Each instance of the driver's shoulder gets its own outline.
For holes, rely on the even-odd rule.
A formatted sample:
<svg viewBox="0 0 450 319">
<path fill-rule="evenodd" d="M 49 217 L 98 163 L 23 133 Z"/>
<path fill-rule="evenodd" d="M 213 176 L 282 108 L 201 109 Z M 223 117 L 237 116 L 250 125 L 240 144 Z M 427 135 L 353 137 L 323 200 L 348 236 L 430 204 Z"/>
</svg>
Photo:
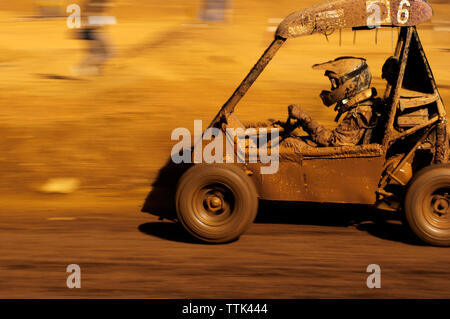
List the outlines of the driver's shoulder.
<svg viewBox="0 0 450 319">
<path fill-rule="evenodd" d="M 361 102 L 360 102 L 354 110 L 355 112 L 365 114 L 370 114 L 372 113 L 374 109 L 378 109 L 381 105 L 384 105 L 384 100 L 378 97 L 374 97 Z"/>
<path fill-rule="evenodd" d="M 354 109 L 349 112 L 348 116 L 357 119 L 358 123 L 361 119 L 365 122 L 369 122 L 371 118 L 373 113 L 373 109 L 376 102 L 372 99 L 370 99 L 359 103 L 358 104 Z"/>
</svg>

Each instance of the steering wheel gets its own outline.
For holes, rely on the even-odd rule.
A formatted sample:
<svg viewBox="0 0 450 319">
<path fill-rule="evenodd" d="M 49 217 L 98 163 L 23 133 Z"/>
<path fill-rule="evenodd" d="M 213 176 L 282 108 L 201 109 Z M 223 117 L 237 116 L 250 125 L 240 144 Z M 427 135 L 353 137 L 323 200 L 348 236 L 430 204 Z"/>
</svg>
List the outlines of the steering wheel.
<svg viewBox="0 0 450 319">
<path fill-rule="evenodd" d="M 280 134 L 286 136 L 293 132 L 299 125 L 300 124 L 299 121 L 289 116 L 285 122 L 279 121 L 273 123 L 274 126 L 278 126 L 280 130 Z M 293 122 L 292 124 L 292 120 L 295 120 L 294 124 Z"/>
</svg>

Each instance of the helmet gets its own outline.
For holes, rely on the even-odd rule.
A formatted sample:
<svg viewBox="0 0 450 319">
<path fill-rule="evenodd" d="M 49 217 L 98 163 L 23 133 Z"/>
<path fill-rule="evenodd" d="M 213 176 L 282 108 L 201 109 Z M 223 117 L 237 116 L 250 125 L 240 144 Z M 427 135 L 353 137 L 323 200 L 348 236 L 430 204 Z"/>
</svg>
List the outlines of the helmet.
<svg viewBox="0 0 450 319">
<path fill-rule="evenodd" d="M 323 102 L 326 106 L 330 106 L 343 100 L 351 98 L 370 87 L 371 79 L 372 77 L 365 59 L 363 58 L 349 57 L 340 57 L 334 60 L 319 64 L 313 65 L 313 69 L 320 70 L 326 70 L 324 75 L 328 77 L 331 83 L 331 91 L 323 90 L 320 95 Z"/>
</svg>

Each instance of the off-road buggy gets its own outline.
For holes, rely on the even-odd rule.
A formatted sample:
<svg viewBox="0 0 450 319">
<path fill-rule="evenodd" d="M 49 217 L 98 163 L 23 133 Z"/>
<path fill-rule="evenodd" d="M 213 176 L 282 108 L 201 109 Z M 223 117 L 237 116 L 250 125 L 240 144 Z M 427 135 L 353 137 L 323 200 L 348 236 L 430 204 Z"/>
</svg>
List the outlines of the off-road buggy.
<svg viewBox="0 0 450 319">
<path fill-rule="evenodd" d="M 445 109 L 415 26 L 431 17 L 432 9 L 426 1 L 420 0 L 367 1 L 363 0 L 334 0 L 292 13 L 279 26 L 273 41 L 231 97 L 224 105 L 211 123 L 209 128 L 218 128 L 226 134 L 226 128 L 245 128 L 234 113 L 235 106 L 244 95 L 285 41 L 290 38 L 347 27 L 358 29 L 367 29 L 370 16 L 369 4 L 377 3 L 381 9 L 380 27 L 398 28 L 399 32 L 395 55 L 399 62 L 397 78 L 387 86 L 384 95 L 385 107 L 383 119 L 375 128 L 383 134 L 367 139 L 357 145 L 333 147 L 305 147 L 301 150 L 283 145 L 281 133 L 279 144 L 279 170 L 274 174 L 261 174 L 260 167 L 267 165 L 260 162 L 250 163 L 194 164 L 185 171 L 177 182 L 175 201 L 178 219 L 189 233 L 204 241 L 217 243 L 231 241 L 242 235 L 254 220 L 257 213 L 259 200 L 365 204 L 405 214 L 407 223 L 418 237 L 429 244 L 446 246 L 450 244 L 450 167 L 448 163 L 449 133 Z"/>
</svg>

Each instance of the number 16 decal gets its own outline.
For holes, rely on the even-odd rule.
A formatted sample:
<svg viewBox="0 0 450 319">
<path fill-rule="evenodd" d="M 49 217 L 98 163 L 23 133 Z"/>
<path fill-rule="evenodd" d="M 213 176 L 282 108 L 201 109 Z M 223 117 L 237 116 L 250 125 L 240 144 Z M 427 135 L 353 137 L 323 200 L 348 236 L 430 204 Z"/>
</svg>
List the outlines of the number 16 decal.
<svg viewBox="0 0 450 319">
<path fill-rule="evenodd" d="M 400 5 L 399 3 L 399 8 L 397 12 L 397 19 L 398 23 L 402 24 L 406 24 L 409 18 L 409 12 L 407 8 L 405 7 L 410 7 L 410 2 L 407 0 L 401 0 Z"/>
</svg>

